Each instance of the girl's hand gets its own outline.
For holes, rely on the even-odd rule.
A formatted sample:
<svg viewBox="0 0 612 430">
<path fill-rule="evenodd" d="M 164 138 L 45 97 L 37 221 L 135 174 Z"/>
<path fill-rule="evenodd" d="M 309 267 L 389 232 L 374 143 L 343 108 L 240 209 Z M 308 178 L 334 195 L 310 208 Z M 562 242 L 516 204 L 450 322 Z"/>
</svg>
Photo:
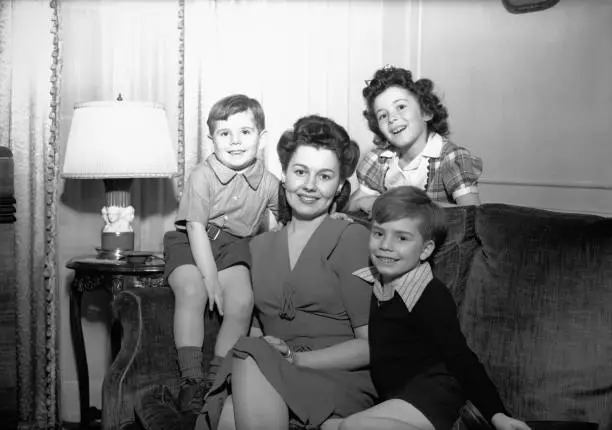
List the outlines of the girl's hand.
<svg viewBox="0 0 612 430">
<path fill-rule="evenodd" d="M 498 413 L 492 416 L 491 422 L 497 430 L 530 430 L 530 428 L 527 424 L 522 421 L 512 418 L 502 413 Z"/>
<path fill-rule="evenodd" d="M 352 223 L 354 220 L 346 214 L 341 212 L 333 212 L 329 214 L 332 219 L 340 220 L 344 220 Z"/>
<path fill-rule="evenodd" d="M 360 210 L 364 212 L 369 216 L 367 217 L 371 217 L 373 205 L 378 196 L 365 196 L 357 200 L 358 208 Z"/>
<path fill-rule="evenodd" d="M 272 336 L 263 336 L 263 339 L 267 342 L 273 347 L 288 361 L 293 364 L 294 362 L 294 353 L 287 344 L 287 343 L 280 339 L 276 337 Z"/>
<path fill-rule="evenodd" d="M 277 232 L 281 230 L 285 227 L 285 224 L 278 222 L 280 223 L 277 223 L 268 230 L 271 232 Z"/>
</svg>

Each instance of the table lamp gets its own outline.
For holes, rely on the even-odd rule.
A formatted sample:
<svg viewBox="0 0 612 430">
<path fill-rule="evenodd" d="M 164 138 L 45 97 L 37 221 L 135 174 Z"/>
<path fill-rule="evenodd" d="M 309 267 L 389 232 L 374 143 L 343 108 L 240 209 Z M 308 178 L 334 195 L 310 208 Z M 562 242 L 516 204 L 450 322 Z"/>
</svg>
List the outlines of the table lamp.
<svg viewBox="0 0 612 430">
<path fill-rule="evenodd" d="M 117 101 L 97 101 L 77 103 L 74 108 L 74 113 L 67 142 L 65 157 L 61 174 L 64 179 L 103 179 L 106 198 L 105 205 L 101 210 L 104 223 L 101 235 L 101 246 L 98 250 L 98 258 L 120 258 L 134 250 L 134 235 L 132 224 L 134 209 L 131 204 L 130 187 L 134 178 L 169 178 L 177 175 L 177 162 L 164 107 L 158 103 L 123 101 L 120 95 Z"/>
</svg>

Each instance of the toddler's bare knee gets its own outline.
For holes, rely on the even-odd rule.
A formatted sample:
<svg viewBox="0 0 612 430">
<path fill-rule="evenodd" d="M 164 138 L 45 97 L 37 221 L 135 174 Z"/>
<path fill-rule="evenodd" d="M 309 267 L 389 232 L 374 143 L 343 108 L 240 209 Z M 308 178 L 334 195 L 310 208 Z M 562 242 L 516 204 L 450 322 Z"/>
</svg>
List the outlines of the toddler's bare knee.
<svg viewBox="0 0 612 430">
<path fill-rule="evenodd" d="M 206 289 L 202 281 L 200 282 L 192 280 L 188 280 L 181 282 L 174 282 L 171 286 L 176 300 L 182 303 L 187 303 L 195 305 L 200 305 L 206 303 L 207 297 Z"/>
<path fill-rule="evenodd" d="M 246 315 L 250 316 L 254 305 L 254 302 L 252 290 L 243 289 L 243 291 L 234 291 L 227 294 L 225 298 L 224 309 L 224 314 L 226 315 L 242 317 Z"/>
</svg>

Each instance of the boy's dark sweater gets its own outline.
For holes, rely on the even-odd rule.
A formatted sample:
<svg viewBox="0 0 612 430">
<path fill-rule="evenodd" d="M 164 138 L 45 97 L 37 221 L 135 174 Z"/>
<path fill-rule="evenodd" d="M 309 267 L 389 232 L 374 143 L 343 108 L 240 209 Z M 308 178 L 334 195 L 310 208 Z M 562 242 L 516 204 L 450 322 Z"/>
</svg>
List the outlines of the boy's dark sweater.
<svg viewBox="0 0 612 430">
<path fill-rule="evenodd" d="M 461 384 L 467 396 L 476 406 L 489 422 L 495 413 L 501 412 L 508 414 L 495 387 L 478 358 L 468 346 L 459 324 L 456 305 L 451 294 L 441 281 L 434 278 L 427 286 L 410 313 L 397 291 L 391 300 L 379 303 L 376 297 L 372 294 L 369 327 L 369 335 L 371 362 L 371 373 L 376 388 L 383 398 L 387 393 L 395 391 L 406 384 L 410 379 L 442 361 L 453 375 Z"/>
</svg>

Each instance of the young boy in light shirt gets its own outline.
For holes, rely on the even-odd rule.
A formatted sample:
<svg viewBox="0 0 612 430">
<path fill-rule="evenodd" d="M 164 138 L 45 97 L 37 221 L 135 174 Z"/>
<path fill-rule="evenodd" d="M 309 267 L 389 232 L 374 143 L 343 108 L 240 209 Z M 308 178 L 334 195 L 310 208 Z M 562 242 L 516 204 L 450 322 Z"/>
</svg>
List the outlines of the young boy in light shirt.
<svg viewBox="0 0 612 430">
<path fill-rule="evenodd" d="M 198 413 L 203 405 L 203 399 L 207 388 L 214 378 L 218 365 L 240 336 L 245 335 L 250 325 L 253 297 L 249 271 L 251 263 L 248 240 L 260 230 L 267 210 L 278 216 L 278 179 L 267 170 L 258 155 L 261 137 L 265 132 L 265 116 L 261 106 L 257 100 L 238 94 L 223 98 L 212 106 L 207 121 L 214 152 L 203 162 L 197 165 L 190 174 L 185 191 L 181 199 L 175 223 L 176 231 L 168 232 L 164 238 L 164 252 L 166 260 L 165 276 L 175 295 L 174 336 L 177 350 L 181 384 L 179 403 L 181 411 Z M 203 368 L 204 313 L 207 302 L 211 311 L 215 304 L 223 319 L 215 346 L 215 354 L 206 377 Z"/>
</svg>

